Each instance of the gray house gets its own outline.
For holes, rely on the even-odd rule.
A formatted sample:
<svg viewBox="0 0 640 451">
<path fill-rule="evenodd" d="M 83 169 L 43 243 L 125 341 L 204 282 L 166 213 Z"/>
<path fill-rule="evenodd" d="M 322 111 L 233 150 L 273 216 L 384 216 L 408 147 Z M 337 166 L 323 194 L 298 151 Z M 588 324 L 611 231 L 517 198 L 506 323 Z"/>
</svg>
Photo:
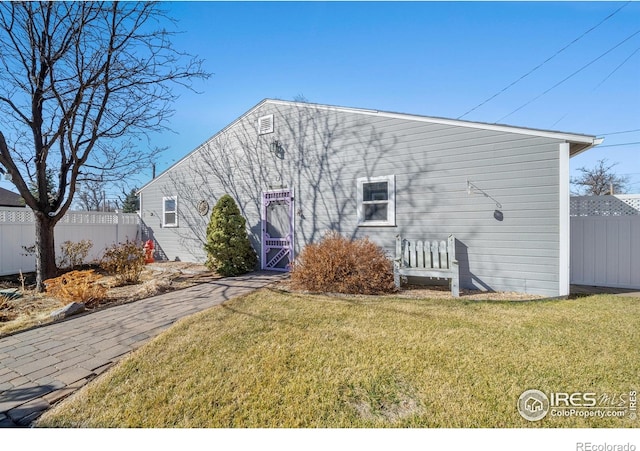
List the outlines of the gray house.
<svg viewBox="0 0 640 451">
<path fill-rule="evenodd" d="M 569 158 L 602 142 L 594 136 L 387 112 L 265 99 L 139 190 L 140 208 L 146 235 L 155 240 L 160 258 L 199 262 L 205 261 L 203 247 L 210 209 L 225 192 L 235 197 L 247 221 L 250 236 L 264 269 L 283 269 L 306 244 L 317 241 L 330 229 L 351 237 L 367 236 L 394 256 L 396 235 L 424 239 L 445 239 L 452 233 L 456 239 L 456 256 L 460 266 L 460 286 L 471 289 L 521 292 L 559 297 L 569 293 Z"/>
</svg>

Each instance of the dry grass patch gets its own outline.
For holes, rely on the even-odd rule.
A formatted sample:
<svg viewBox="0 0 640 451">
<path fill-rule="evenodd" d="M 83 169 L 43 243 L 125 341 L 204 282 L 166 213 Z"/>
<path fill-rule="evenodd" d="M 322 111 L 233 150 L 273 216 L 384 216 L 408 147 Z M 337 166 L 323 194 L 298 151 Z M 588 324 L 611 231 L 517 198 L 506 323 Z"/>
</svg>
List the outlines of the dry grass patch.
<svg viewBox="0 0 640 451">
<path fill-rule="evenodd" d="M 52 322 L 50 313 L 72 301 L 85 302 L 90 301 L 87 305 L 90 311 L 147 298 L 151 296 L 185 288 L 220 278 L 217 274 L 198 264 L 181 262 L 158 262 L 144 267 L 139 284 L 122 286 L 114 276 L 103 274 L 101 278 L 96 278 L 86 283 L 80 278 L 80 284 L 75 284 L 75 290 L 69 290 L 69 286 L 65 284 L 59 287 L 65 289 L 61 300 L 57 299 L 50 293 L 36 293 L 35 288 L 35 273 L 26 275 L 27 283 L 22 286 L 17 277 L 5 276 L 0 279 L 0 289 L 17 289 L 22 296 L 14 299 L 0 298 L 0 337 L 13 333 Z M 71 273 L 66 273 L 60 280 L 70 277 Z"/>
<path fill-rule="evenodd" d="M 63 302 L 54 298 L 39 294 L 31 294 L 26 301 L 24 298 L 14 299 L 4 299 L 4 303 L 0 300 L 0 319 L 0 338 L 5 335 L 27 329 L 51 321 L 49 316 L 51 312 L 63 306 Z"/>
<path fill-rule="evenodd" d="M 123 361 L 108 374 L 43 416 L 38 425 L 49 427 L 516 427 L 638 427 L 638 420 L 585 418 L 547 418 L 535 424 L 522 419 L 515 408 L 520 393 L 533 387 L 545 391 L 591 391 L 599 393 L 627 393 L 638 386 L 640 370 L 637 347 L 640 337 L 640 299 L 598 296 L 563 301 L 503 302 L 385 298 L 345 298 L 297 294 L 265 289 L 184 320 Z"/>
</svg>

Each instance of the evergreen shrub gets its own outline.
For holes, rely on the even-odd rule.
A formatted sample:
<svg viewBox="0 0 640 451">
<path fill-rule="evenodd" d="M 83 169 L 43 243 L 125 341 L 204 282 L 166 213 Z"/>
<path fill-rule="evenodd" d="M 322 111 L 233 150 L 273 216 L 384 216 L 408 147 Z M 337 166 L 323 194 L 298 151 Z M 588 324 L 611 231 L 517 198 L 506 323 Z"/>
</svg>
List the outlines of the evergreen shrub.
<svg viewBox="0 0 640 451">
<path fill-rule="evenodd" d="M 204 248 L 208 256 L 206 263 L 207 267 L 223 276 L 237 276 L 254 270 L 257 263 L 257 256 L 249 240 L 246 228 L 246 222 L 233 198 L 226 194 L 221 197 L 213 208 L 207 230 L 207 241 Z"/>
</svg>

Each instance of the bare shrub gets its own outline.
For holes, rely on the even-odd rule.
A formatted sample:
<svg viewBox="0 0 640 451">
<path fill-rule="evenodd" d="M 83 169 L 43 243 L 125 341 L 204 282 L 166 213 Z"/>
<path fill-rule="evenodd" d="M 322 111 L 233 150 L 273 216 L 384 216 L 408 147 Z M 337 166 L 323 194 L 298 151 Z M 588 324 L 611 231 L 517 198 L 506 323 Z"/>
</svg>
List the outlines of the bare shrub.
<svg viewBox="0 0 640 451">
<path fill-rule="evenodd" d="M 84 239 L 78 242 L 66 241 L 60 246 L 61 254 L 59 258 L 58 266 L 61 268 L 66 268 L 73 269 L 76 267 L 80 266 L 84 263 L 89 251 L 93 246 L 93 241 Z"/>
<path fill-rule="evenodd" d="M 93 271 L 95 270 L 84 270 L 82 271 L 72 271 L 55 278 L 44 280 L 46 292 L 57 299 L 64 301 L 78 301 L 83 302 L 89 307 L 98 303 L 106 297 L 107 288 L 97 282 L 103 277 Z"/>
<path fill-rule="evenodd" d="M 145 254 L 143 246 L 136 242 L 127 240 L 125 243 L 116 244 L 106 250 L 101 261 L 100 265 L 102 269 L 115 276 L 117 283 L 121 285 L 136 284 L 140 282 L 140 277 L 145 265 Z"/>
<path fill-rule="evenodd" d="M 330 232 L 319 243 L 307 245 L 298 256 L 292 265 L 291 277 L 292 287 L 315 292 L 328 292 L 358 294 L 376 294 L 390 292 L 395 289 L 393 278 L 392 263 L 381 248 L 367 238 L 350 240 L 335 232 Z"/>
<path fill-rule="evenodd" d="M 12 311 L 12 307 L 9 302 L 9 298 L 5 296 L 0 294 L 0 322 L 5 322 L 10 321 L 15 318 L 16 314 Z"/>
</svg>

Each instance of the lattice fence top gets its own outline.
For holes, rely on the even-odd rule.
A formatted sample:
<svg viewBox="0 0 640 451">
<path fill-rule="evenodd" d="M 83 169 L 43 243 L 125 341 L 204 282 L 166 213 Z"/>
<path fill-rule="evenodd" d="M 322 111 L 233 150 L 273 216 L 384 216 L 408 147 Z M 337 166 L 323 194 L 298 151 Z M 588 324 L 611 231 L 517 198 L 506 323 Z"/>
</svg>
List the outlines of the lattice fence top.
<svg viewBox="0 0 640 451">
<path fill-rule="evenodd" d="M 0 210 L 0 223 L 33 223 L 35 220 L 34 216 L 33 211 L 27 208 L 17 207 L 6 207 L 1 209 Z"/>
<path fill-rule="evenodd" d="M 640 195 L 605 195 L 603 196 L 581 196 L 571 197 L 570 202 L 570 216 L 625 216 L 640 215 Z"/>
<path fill-rule="evenodd" d="M 133 225 L 139 224 L 140 219 L 138 215 L 134 213 L 129 213 L 125 214 L 110 212 L 90 212 L 70 211 L 60 221 L 60 223 L 75 224 L 110 224 Z M 0 223 L 22 223 L 26 224 L 35 222 L 34 212 L 28 208 L 19 208 L 7 207 L 5 208 L 0 208 Z"/>
</svg>

